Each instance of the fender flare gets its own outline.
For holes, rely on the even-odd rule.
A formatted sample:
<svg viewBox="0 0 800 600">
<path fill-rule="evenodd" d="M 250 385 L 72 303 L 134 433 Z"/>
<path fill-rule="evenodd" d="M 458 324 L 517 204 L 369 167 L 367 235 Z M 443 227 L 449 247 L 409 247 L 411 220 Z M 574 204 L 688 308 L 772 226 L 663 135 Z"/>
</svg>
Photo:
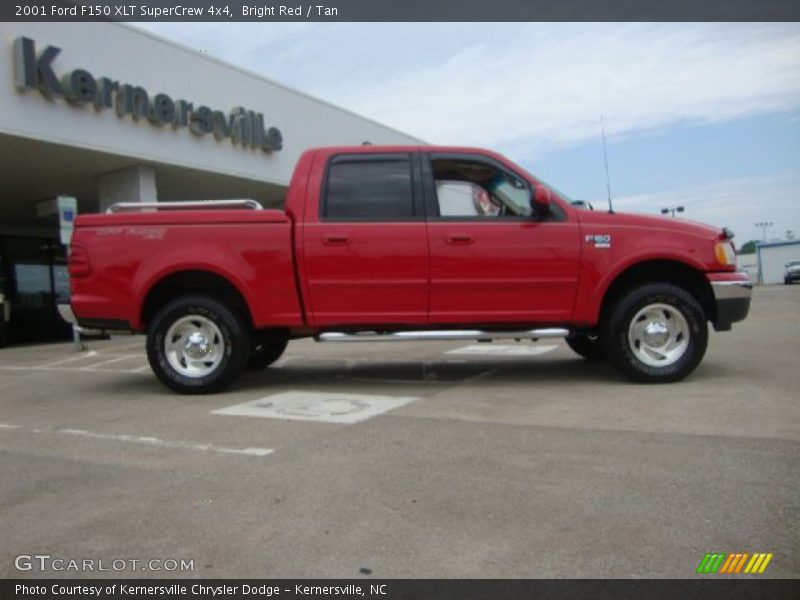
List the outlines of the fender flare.
<svg viewBox="0 0 800 600">
<path fill-rule="evenodd" d="M 701 262 L 694 260 L 688 260 L 686 255 L 682 255 L 660 252 L 662 253 L 649 253 L 630 256 L 615 265 L 596 286 L 588 305 L 589 309 L 587 316 L 592 323 L 598 322 L 603 304 L 609 291 L 615 282 L 626 273 L 632 269 L 649 262 L 666 261 L 680 264 L 693 270 L 700 274 L 706 271 L 705 267 Z"/>
<path fill-rule="evenodd" d="M 183 263 L 169 265 L 143 276 L 143 282 L 138 282 L 138 274 L 134 279 L 133 289 L 140 290 L 134 299 L 133 306 L 134 314 L 130 315 L 129 320 L 134 330 L 140 331 L 143 327 L 143 311 L 147 298 L 159 283 L 172 276 L 186 272 L 204 272 L 221 278 L 231 285 L 243 298 L 252 318 L 253 312 L 254 300 L 247 291 L 247 287 L 241 279 L 229 271 L 221 268 L 217 265 L 203 262 Z"/>
</svg>

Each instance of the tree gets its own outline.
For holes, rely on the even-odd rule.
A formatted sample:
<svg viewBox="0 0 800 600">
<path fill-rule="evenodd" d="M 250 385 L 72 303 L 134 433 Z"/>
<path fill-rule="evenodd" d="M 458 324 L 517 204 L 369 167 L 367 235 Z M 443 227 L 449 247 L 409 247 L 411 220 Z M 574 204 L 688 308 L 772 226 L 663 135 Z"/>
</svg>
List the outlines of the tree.
<svg viewBox="0 0 800 600">
<path fill-rule="evenodd" d="M 752 240 L 743 244 L 738 251 L 738 254 L 753 254 L 756 252 L 756 248 L 757 240 Z"/>
</svg>

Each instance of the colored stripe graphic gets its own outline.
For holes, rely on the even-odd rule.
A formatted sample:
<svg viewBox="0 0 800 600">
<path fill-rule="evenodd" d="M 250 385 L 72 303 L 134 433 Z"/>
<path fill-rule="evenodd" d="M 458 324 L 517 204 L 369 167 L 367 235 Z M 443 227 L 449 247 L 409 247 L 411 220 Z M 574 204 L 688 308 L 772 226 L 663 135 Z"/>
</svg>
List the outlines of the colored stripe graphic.
<svg viewBox="0 0 800 600">
<path fill-rule="evenodd" d="M 732 574 L 735 573 L 739 573 L 749 555 L 748 553 L 735 553 L 729 555 L 719 572 Z"/>
<path fill-rule="evenodd" d="M 726 556 L 726 553 L 707 553 L 696 570 L 697 573 L 716 573 Z"/>
<path fill-rule="evenodd" d="M 751 559 L 744 571 L 744 573 L 763 573 L 773 556 L 773 553 L 754 553 Z"/>
<path fill-rule="evenodd" d="M 743 553 L 736 567 L 734 572 L 738 574 L 744 566 L 745 563 L 747 559 L 750 555 L 747 553 Z"/>
<path fill-rule="evenodd" d="M 704 557 L 697 568 L 696 572 L 700 574 L 737 574 L 741 573 L 750 574 L 760 574 L 765 572 L 767 566 L 773 557 L 773 553 L 754 553 L 752 554 L 740 552 L 727 554 L 722 552 L 715 552 L 713 553 L 706 553 Z"/>
</svg>

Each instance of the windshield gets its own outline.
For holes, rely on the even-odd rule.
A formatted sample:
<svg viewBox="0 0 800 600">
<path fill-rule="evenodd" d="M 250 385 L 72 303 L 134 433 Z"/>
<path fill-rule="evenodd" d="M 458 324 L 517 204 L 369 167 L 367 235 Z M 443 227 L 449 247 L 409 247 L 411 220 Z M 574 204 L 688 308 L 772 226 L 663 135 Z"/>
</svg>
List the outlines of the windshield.
<svg viewBox="0 0 800 600">
<path fill-rule="evenodd" d="M 581 200 L 575 200 L 570 203 L 574 207 L 586 210 L 594 210 L 593 205 L 587 201 Z"/>
<path fill-rule="evenodd" d="M 515 164 L 514 167 L 530 180 L 535 181 L 549 189 L 550 192 L 556 195 L 567 203 L 572 204 L 575 200 L 554 186 L 546 182 L 537 176 L 534 176 L 519 165 Z"/>
<path fill-rule="evenodd" d="M 539 179 L 540 183 L 549 189 L 551 193 L 553 193 L 561 198 L 566 202 L 574 205 L 576 202 L 580 202 L 588 204 L 584 201 L 578 201 L 574 200 L 569 196 L 564 193 L 560 190 L 550 184 L 543 181 Z"/>
</svg>

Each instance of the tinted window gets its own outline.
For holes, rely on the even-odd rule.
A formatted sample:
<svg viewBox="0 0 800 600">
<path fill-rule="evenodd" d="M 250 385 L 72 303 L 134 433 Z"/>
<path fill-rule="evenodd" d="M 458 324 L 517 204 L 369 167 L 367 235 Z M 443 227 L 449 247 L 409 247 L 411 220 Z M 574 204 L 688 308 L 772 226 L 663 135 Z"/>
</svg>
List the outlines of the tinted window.
<svg viewBox="0 0 800 600">
<path fill-rule="evenodd" d="M 335 158 L 329 166 L 325 203 L 323 213 L 325 217 L 335 219 L 400 219 L 413 217 L 411 162 L 406 156 L 400 156 L 384 159 L 369 159 L 359 160 Z"/>
</svg>

